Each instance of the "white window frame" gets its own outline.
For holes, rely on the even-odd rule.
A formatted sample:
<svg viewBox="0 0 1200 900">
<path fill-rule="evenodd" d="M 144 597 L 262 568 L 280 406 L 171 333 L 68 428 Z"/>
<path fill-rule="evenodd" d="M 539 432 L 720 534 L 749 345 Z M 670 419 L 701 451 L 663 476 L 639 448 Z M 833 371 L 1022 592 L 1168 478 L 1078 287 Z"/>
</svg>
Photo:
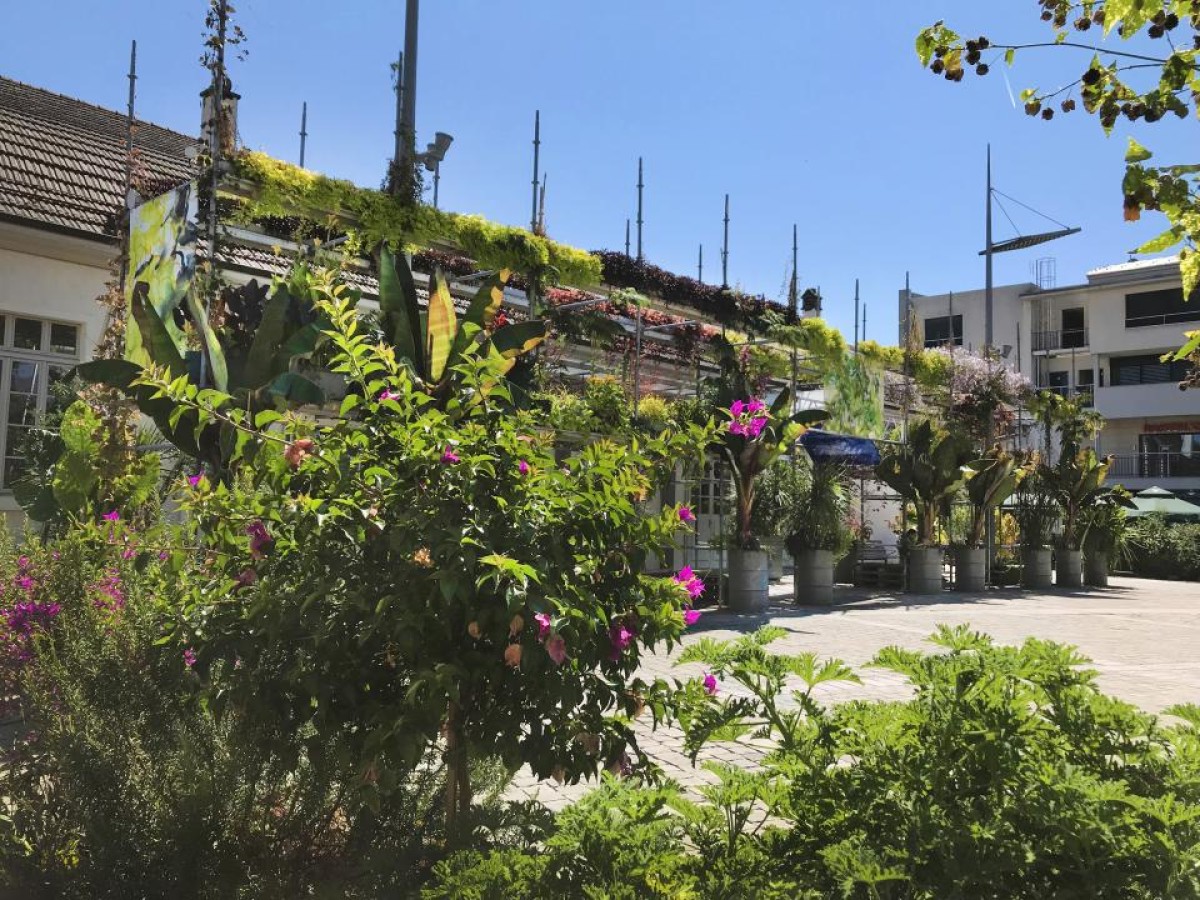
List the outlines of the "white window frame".
<svg viewBox="0 0 1200 900">
<path fill-rule="evenodd" d="M 15 362 L 30 362 L 36 365 L 33 390 L 36 413 L 39 419 L 46 411 L 49 389 L 50 366 L 57 365 L 70 369 L 79 363 L 84 334 L 83 323 L 47 318 L 22 312 L 0 311 L 0 318 L 3 322 L 3 339 L 0 343 L 0 412 L 0 493 L 9 494 L 12 489 L 5 481 L 6 464 L 9 457 L 9 411 L 12 374 Z M 42 331 L 38 350 L 15 347 L 15 332 L 17 319 L 40 322 Z M 75 328 L 76 338 L 75 352 L 71 354 L 51 350 L 51 329 L 53 325 Z"/>
</svg>

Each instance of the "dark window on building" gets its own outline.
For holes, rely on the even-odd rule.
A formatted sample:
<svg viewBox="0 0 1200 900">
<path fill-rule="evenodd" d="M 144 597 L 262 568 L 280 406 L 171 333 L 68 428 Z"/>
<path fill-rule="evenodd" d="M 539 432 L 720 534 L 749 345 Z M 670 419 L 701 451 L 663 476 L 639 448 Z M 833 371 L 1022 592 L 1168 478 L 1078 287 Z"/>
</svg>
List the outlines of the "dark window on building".
<svg viewBox="0 0 1200 900">
<path fill-rule="evenodd" d="M 1112 386 L 1121 386 L 1174 383 L 1182 381 L 1187 376 L 1191 365 L 1185 361 L 1161 362 L 1157 354 L 1124 357 L 1114 357 L 1110 359 L 1111 379 Z"/>
<path fill-rule="evenodd" d="M 924 319 L 924 342 L 926 347 L 936 347 L 952 343 L 956 346 L 963 346 L 963 323 L 961 315 L 928 318 Z"/>
<path fill-rule="evenodd" d="M 1061 347 L 1065 349 L 1082 347 L 1087 345 L 1087 335 L 1083 308 L 1073 308 L 1061 310 L 1061 326 L 1062 330 Z"/>
<path fill-rule="evenodd" d="M 1090 368 L 1085 369 L 1081 369 L 1077 371 L 1076 386 L 1082 388 L 1091 388 L 1094 384 L 1094 370 Z"/>
<path fill-rule="evenodd" d="M 1195 292 L 1187 303 L 1184 300 L 1181 288 L 1170 289 L 1126 295 L 1126 327 L 1142 327 L 1196 321 L 1200 321 L 1200 297 Z"/>
</svg>

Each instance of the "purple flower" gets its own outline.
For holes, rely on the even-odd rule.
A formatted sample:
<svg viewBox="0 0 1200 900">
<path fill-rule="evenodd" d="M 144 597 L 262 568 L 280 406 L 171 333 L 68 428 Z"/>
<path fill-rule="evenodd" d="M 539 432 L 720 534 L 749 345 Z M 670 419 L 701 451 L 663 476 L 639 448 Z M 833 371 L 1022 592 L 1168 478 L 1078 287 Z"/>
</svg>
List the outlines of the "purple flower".
<svg viewBox="0 0 1200 900">
<path fill-rule="evenodd" d="M 565 641 L 561 635 L 553 634 L 545 643 L 545 647 L 548 654 L 555 664 L 560 666 L 565 662 L 567 655 Z"/>
<path fill-rule="evenodd" d="M 696 520 L 695 514 L 691 508 L 687 506 L 681 506 L 678 510 L 678 516 L 680 520 L 685 523 L 695 522 Z"/>
<path fill-rule="evenodd" d="M 533 616 L 539 627 L 538 640 L 545 640 L 549 634 L 551 629 L 551 618 L 549 614 L 543 613 L 539 613 Z"/>
<path fill-rule="evenodd" d="M 203 473 L 199 473 L 187 477 L 187 482 L 192 488 L 196 488 L 204 478 Z"/>
<path fill-rule="evenodd" d="M 746 410 L 746 403 L 741 400 L 737 400 L 731 405 L 730 410 L 731 415 L 735 418 L 741 417 Z"/>
<path fill-rule="evenodd" d="M 524 460 L 520 460 L 518 466 L 519 475 L 524 476 L 528 475 L 530 468 L 529 464 Z"/>
<path fill-rule="evenodd" d="M 136 554 L 136 549 L 131 545 L 127 545 L 122 552 L 122 560 L 131 560 Z"/>
<path fill-rule="evenodd" d="M 747 403 L 745 409 L 746 413 L 753 414 L 763 411 L 766 407 L 764 402 L 760 399 L 756 398 L 751 398 Z"/>
<path fill-rule="evenodd" d="M 115 569 L 108 569 L 104 578 L 90 587 L 100 595 L 93 602 L 94 607 L 112 612 L 123 608 L 126 600 L 119 571 Z"/>
<path fill-rule="evenodd" d="M 757 438 L 765 426 L 768 420 L 764 417 L 758 417 L 751 420 L 748 426 L 748 436 L 752 439 Z"/>
<path fill-rule="evenodd" d="M 684 587 L 692 600 L 698 599 L 704 592 L 704 584 L 702 579 L 696 575 L 690 566 L 686 566 L 674 576 L 674 581 Z"/>
<path fill-rule="evenodd" d="M 706 672 L 702 682 L 704 691 L 710 696 L 714 696 L 718 692 L 717 680 L 711 672 Z"/>
<path fill-rule="evenodd" d="M 699 611 L 691 609 L 686 609 L 684 612 L 684 618 L 685 626 L 689 627 L 695 624 L 700 619 L 701 615 Z"/>
<path fill-rule="evenodd" d="M 23 575 L 18 578 L 16 583 L 21 589 L 27 593 L 31 592 L 35 586 L 34 580 L 28 575 Z"/>
<path fill-rule="evenodd" d="M 384 389 L 380 394 L 378 398 L 379 402 L 388 401 L 396 401 L 400 399 L 402 395 L 398 392 L 391 391 L 390 389 Z"/>
<path fill-rule="evenodd" d="M 611 625 L 609 631 L 609 636 L 611 647 L 610 656 L 610 660 L 616 661 L 620 658 L 623 652 L 630 644 L 635 636 L 634 632 L 629 629 L 622 623 L 617 622 Z"/>
<path fill-rule="evenodd" d="M 456 464 L 461 461 L 459 456 L 453 452 L 452 447 L 447 447 L 444 451 L 441 457 L 441 462 L 444 464 Z"/>
<path fill-rule="evenodd" d="M 197 658 L 192 648 L 189 647 L 184 649 L 182 656 L 186 667 L 191 668 L 195 666 Z"/>
<path fill-rule="evenodd" d="M 252 558 L 258 559 L 262 558 L 264 549 L 273 543 L 274 539 L 269 533 L 264 523 L 260 520 L 256 520 L 246 527 L 246 532 L 250 539 L 250 550 Z"/>
<path fill-rule="evenodd" d="M 104 515 L 102 518 L 106 521 L 115 522 L 120 520 L 120 514 L 118 510 L 112 510 Z"/>
<path fill-rule="evenodd" d="M 24 555 L 19 557 L 17 562 L 19 570 L 23 571 L 28 568 L 30 564 L 30 560 L 28 556 Z"/>
<path fill-rule="evenodd" d="M 47 627 L 54 618 L 62 611 L 59 603 L 52 603 L 24 601 L 16 604 L 2 613 L 9 631 L 27 638 L 32 635 L 34 631 Z"/>
</svg>

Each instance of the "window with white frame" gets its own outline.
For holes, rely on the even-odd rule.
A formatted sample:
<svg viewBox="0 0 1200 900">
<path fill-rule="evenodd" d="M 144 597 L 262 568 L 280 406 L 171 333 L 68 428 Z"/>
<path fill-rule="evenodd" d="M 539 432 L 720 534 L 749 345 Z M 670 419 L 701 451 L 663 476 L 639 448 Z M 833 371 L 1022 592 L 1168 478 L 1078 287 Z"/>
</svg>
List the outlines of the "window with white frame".
<svg viewBox="0 0 1200 900">
<path fill-rule="evenodd" d="M 12 484 L 22 474 L 25 462 L 20 455 L 28 429 L 37 424 L 45 413 L 55 411 L 50 386 L 63 380 L 79 360 L 80 328 L 77 324 L 59 322 L 11 313 L 0 313 L 0 474 L 0 490 L 11 490 Z"/>
</svg>

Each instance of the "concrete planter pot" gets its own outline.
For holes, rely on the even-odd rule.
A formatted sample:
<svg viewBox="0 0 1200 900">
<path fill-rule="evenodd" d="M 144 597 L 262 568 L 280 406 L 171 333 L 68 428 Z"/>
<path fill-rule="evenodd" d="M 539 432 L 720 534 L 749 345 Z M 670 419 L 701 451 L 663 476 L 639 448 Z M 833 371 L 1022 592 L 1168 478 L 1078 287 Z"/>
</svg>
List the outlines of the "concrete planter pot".
<svg viewBox="0 0 1200 900">
<path fill-rule="evenodd" d="M 1048 548 L 1041 548 L 1031 549 L 1027 548 L 1023 551 L 1022 558 L 1023 562 L 1022 585 L 1027 588 L 1043 589 L 1053 587 L 1053 580 L 1052 551 Z"/>
<path fill-rule="evenodd" d="M 943 585 L 944 551 L 939 547 L 914 547 L 909 551 L 907 589 L 909 593 L 925 595 L 941 594 Z"/>
<path fill-rule="evenodd" d="M 1109 563 L 1108 554 L 1102 551 L 1090 551 L 1085 554 L 1083 576 L 1084 584 L 1095 587 L 1107 587 L 1109 582 Z"/>
<path fill-rule="evenodd" d="M 808 605 L 825 605 L 833 603 L 834 575 L 833 553 L 827 550 L 807 550 L 796 554 L 794 558 L 794 600 L 797 604 Z"/>
<path fill-rule="evenodd" d="M 784 564 L 786 551 L 784 547 L 784 541 L 782 537 L 765 538 L 761 542 L 769 557 L 769 581 L 774 582 L 781 581 L 784 576 Z"/>
<path fill-rule="evenodd" d="M 955 590 L 963 592 L 983 592 L 986 588 L 986 575 L 987 549 L 981 548 L 958 547 L 955 551 Z"/>
<path fill-rule="evenodd" d="M 730 549 L 728 560 L 728 602 L 731 609 L 738 612 L 757 613 L 766 610 L 769 598 L 769 564 L 767 552 Z"/>
<path fill-rule="evenodd" d="M 1064 588 L 1078 588 L 1082 586 L 1082 572 L 1083 564 L 1081 551 L 1075 550 L 1061 549 L 1056 552 L 1056 586 Z"/>
</svg>

